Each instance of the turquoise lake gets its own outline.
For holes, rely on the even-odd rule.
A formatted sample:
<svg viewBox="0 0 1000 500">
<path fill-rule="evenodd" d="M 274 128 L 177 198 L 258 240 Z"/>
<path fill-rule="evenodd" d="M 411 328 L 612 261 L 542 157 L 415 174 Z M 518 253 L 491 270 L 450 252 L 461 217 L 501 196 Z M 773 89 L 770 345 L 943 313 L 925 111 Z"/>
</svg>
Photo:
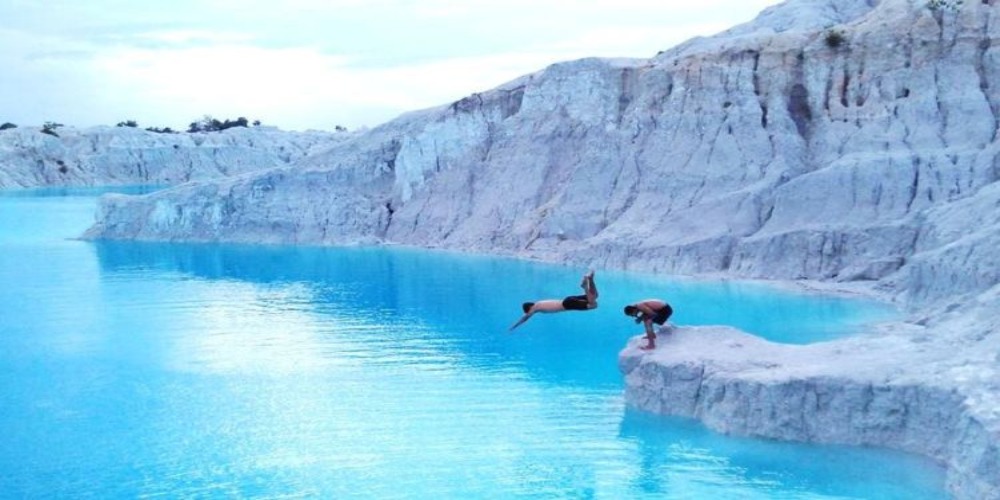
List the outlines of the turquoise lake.
<svg viewBox="0 0 1000 500">
<path fill-rule="evenodd" d="M 581 269 L 497 258 L 394 248 L 332 248 L 76 241 L 92 223 L 98 189 L 0 192 L 0 481 L 2 498 L 234 498 L 638 498 L 719 499 L 945 498 L 943 471 L 926 459 L 884 450 L 796 444 L 721 436 L 690 420 L 652 415 L 625 407 L 616 354 L 641 329 L 620 312 L 623 304 L 655 296 L 672 303 L 676 325 L 729 324 L 778 342 L 803 343 L 832 339 L 894 314 L 887 306 L 843 298 L 795 294 L 758 284 L 698 282 L 596 270 L 601 306 L 594 311 L 539 315 L 509 334 L 523 301 L 578 294 Z"/>
</svg>

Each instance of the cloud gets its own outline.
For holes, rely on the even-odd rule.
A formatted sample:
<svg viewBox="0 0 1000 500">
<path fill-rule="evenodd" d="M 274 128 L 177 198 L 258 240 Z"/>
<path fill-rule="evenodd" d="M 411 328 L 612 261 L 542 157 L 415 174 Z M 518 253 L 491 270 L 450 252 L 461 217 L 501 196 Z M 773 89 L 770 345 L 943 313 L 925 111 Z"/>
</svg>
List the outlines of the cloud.
<svg viewBox="0 0 1000 500">
<path fill-rule="evenodd" d="M 168 3 L 54 1 L 55 5 L 17 2 L 0 5 L 5 28 L 0 29 L 0 61 L 6 73 L 0 83 L 0 120 L 39 122 L 43 117 L 77 125 L 110 124 L 125 119 L 137 119 L 141 125 L 182 127 L 208 113 L 219 118 L 246 117 L 289 128 L 375 125 L 408 110 L 444 104 L 561 61 L 589 57 L 650 57 L 693 36 L 712 34 L 753 17 L 754 12 L 778 0 L 710 0 L 666 6 L 662 1 L 632 0 L 549 1 L 509 0 L 505 2 L 430 0 L 291 0 L 280 3 L 240 0 L 178 0 Z"/>
<path fill-rule="evenodd" d="M 207 113 L 223 119 L 244 116 L 287 128 L 330 128 L 338 124 L 354 128 L 387 120 L 405 111 L 447 103 L 476 91 L 484 90 L 552 63 L 552 55 L 541 53 L 512 53 L 483 57 L 457 58 L 415 64 L 363 69 L 352 67 L 348 57 L 327 55 L 316 49 L 273 49 L 235 45 L 222 45 L 184 49 L 154 54 L 142 49 L 124 49 L 104 53 L 94 64 L 122 91 L 142 96 L 143 106 L 137 107 L 129 117 L 136 119 L 144 110 L 162 114 L 169 103 L 170 123 L 156 126 L 186 124 Z M 363 119 L 364 109 L 371 109 L 378 120 Z"/>
</svg>

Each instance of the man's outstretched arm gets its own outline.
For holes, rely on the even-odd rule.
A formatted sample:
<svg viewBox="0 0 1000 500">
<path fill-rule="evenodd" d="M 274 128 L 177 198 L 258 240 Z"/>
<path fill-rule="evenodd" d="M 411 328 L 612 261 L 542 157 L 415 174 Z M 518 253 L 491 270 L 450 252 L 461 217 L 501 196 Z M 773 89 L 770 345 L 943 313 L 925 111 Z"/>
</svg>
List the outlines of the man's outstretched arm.
<svg viewBox="0 0 1000 500">
<path fill-rule="evenodd" d="M 530 313 L 525 313 L 520 319 L 509 328 L 509 332 L 513 330 L 525 322 L 535 313 L 531 312 L 528 312 Z"/>
</svg>

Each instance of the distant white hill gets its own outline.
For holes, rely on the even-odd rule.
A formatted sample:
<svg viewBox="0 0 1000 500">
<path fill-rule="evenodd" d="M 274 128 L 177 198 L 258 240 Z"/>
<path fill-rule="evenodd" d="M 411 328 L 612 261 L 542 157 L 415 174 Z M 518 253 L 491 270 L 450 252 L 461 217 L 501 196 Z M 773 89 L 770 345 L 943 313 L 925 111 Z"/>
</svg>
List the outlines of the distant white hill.
<svg viewBox="0 0 1000 500">
<path fill-rule="evenodd" d="M 0 131 L 0 188 L 54 186 L 78 186 L 140 184 L 172 185 L 194 180 L 206 180 L 286 165 L 343 140 L 349 134 L 321 132 L 283 132 L 271 127 L 235 127 L 217 132 L 191 133 L 156 133 L 132 127 L 98 127 L 83 129 L 60 127 L 53 130 L 56 135 L 44 134 L 39 127 L 18 127 Z"/>
</svg>

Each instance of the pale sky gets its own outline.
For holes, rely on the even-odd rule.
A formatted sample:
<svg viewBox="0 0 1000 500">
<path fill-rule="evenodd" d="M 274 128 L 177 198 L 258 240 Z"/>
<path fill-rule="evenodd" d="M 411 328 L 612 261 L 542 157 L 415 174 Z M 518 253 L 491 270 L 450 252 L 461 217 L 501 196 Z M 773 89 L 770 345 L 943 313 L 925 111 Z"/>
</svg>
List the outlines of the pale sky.
<svg viewBox="0 0 1000 500">
<path fill-rule="evenodd" d="M 288 130 L 372 127 L 410 110 L 445 104 L 559 62 L 586 57 L 650 57 L 695 36 L 708 36 L 750 20 L 776 0 L 165 0 L 0 0 L 0 121 L 35 127 L 49 120 L 80 128 L 136 120 L 140 125 L 184 129 L 207 114 L 221 120 L 243 117 Z"/>
</svg>

